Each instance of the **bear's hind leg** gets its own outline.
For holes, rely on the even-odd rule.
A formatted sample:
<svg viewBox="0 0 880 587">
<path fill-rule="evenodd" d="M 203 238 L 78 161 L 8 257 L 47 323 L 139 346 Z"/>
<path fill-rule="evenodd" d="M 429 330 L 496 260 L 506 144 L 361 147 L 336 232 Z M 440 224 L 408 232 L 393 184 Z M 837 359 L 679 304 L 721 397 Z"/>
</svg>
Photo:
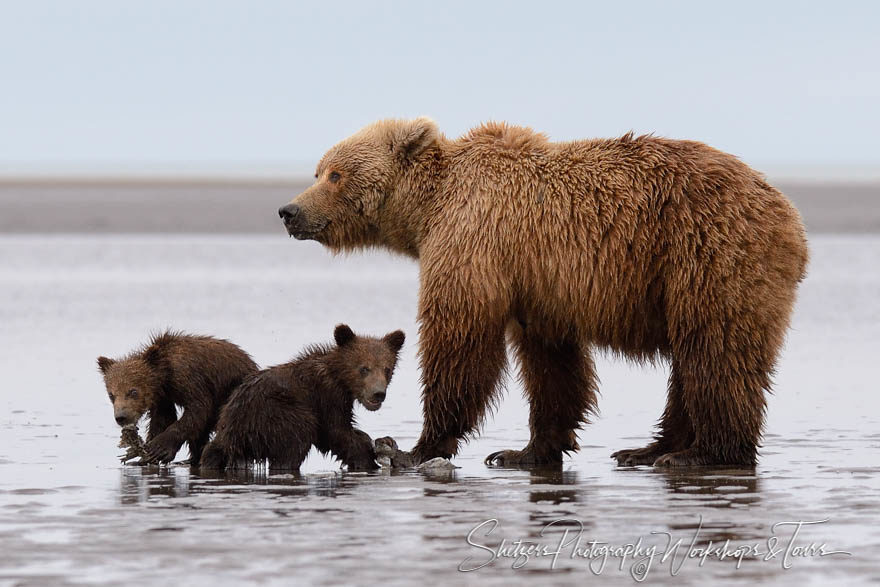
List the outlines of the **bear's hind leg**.
<svg viewBox="0 0 880 587">
<path fill-rule="evenodd" d="M 565 452 L 578 450 L 575 431 L 588 421 L 589 415 L 595 413 L 597 386 L 594 363 L 588 351 L 572 336 L 559 340 L 546 339 L 531 326 L 521 327 L 515 326 L 510 329 L 512 341 L 519 356 L 521 376 L 530 405 L 530 428 L 531 438 L 525 449 L 500 451 L 489 455 L 485 460 L 487 465 L 536 465 L 560 463 Z"/>
<path fill-rule="evenodd" d="M 684 391 L 681 379 L 680 367 L 673 364 L 668 386 L 667 402 L 659 424 L 659 430 L 654 441 L 642 448 L 617 451 L 611 455 L 622 466 L 649 465 L 653 464 L 657 458 L 667 453 L 680 451 L 690 447 L 694 439 L 693 428 L 684 401 Z"/>
<path fill-rule="evenodd" d="M 198 439 L 189 442 L 189 446 L 190 458 L 183 462 L 189 464 L 194 467 L 198 467 L 199 466 L 202 454 L 205 447 L 208 443 L 210 439 L 210 428 L 206 432 L 202 433 Z"/>
<path fill-rule="evenodd" d="M 298 473 L 302 463 L 306 458 L 311 446 L 295 446 L 274 457 L 270 456 L 268 460 L 270 473 L 284 472 L 289 473 Z"/>
<path fill-rule="evenodd" d="M 778 345 L 766 345 L 774 336 L 750 338 L 734 323 L 729 323 L 724 330 L 712 330 L 714 336 L 695 335 L 673 352 L 678 351 L 674 362 L 682 383 L 684 405 L 693 427 L 693 441 L 688 447 L 664 454 L 656 459 L 654 466 L 729 465 L 752 466 L 756 463 L 757 449 L 762 431 L 766 404 L 765 391 L 770 389 L 771 383 L 770 377 Z"/>
</svg>

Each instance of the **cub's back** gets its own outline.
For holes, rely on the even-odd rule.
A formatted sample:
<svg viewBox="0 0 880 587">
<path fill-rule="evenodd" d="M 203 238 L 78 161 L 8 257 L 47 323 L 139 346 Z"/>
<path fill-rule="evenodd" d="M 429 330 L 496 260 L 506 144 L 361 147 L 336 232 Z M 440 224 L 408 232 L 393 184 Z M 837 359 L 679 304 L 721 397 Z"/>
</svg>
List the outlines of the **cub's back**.
<svg viewBox="0 0 880 587">
<path fill-rule="evenodd" d="M 209 336 L 203 336 L 174 333 L 166 333 L 155 340 L 162 350 L 163 361 L 168 367 L 172 384 L 179 393 L 198 394 L 209 394 L 219 401 L 225 401 L 233 389 L 258 370 L 258 366 L 246 352 L 230 341 Z"/>
</svg>

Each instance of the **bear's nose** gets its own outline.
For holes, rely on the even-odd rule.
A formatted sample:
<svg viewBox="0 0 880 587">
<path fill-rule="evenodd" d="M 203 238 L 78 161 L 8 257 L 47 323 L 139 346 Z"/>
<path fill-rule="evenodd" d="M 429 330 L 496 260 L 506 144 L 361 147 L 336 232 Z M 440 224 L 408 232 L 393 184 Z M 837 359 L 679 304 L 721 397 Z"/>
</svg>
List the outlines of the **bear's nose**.
<svg viewBox="0 0 880 587">
<path fill-rule="evenodd" d="M 123 425 L 126 423 L 127 419 L 125 416 L 119 415 L 115 416 L 115 420 L 119 425 Z"/>
<path fill-rule="evenodd" d="M 300 207 L 294 204 L 289 204 L 278 209 L 279 217 L 286 223 L 292 220 L 298 215 L 300 211 Z"/>
<path fill-rule="evenodd" d="M 382 402 L 385 400 L 386 394 L 385 392 L 376 392 L 373 397 L 375 401 Z"/>
</svg>

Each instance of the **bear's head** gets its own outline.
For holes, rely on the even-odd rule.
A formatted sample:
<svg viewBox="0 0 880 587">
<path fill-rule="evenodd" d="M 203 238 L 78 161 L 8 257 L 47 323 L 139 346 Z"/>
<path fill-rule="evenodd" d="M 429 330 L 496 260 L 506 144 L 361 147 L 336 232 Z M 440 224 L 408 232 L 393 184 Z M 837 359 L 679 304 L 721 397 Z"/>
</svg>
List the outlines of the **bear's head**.
<svg viewBox="0 0 880 587">
<path fill-rule="evenodd" d="M 314 184 L 280 209 L 279 214 L 289 235 L 301 240 L 315 240 L 334 250 L 382 244 L 380 230 L 382 209 L 389 195 L 394 192 L 403 172 L 412 165 L 413 160 L 437 142 L 439 137 L 437 125 L 430 119 L 424 117 L 411 120 L 383 120 L 370 125 L 331 148 L 323 157 L 317 167 Z"/>
<path fill-rule="evenodd" d="M 334 337 L 337 346 L 338 360 L 338 376 L 355 397 L 367 410 L 374 411 L 380 408 L 385 399 L 387 387 L 390 382 L 397 360 L 405 339 L 405 333 L 399 330 L 390 333 L 381 338 L 357 336 L 347 325 L 341 324 L 335 328 Z"/>
<path fill-rule="evenodd" d="M 108 396 L 113 405 L 115 421 L 121 426 L 136 424 L 147 411 L 152 408 L 160 391 L 161 381 L 157 365 L 159 359 L 156 347 L 150 347 L 140 354 L 117 360 L 102 356 L 97 359 L 98 366 L 103 375 Z"/>
</svg>

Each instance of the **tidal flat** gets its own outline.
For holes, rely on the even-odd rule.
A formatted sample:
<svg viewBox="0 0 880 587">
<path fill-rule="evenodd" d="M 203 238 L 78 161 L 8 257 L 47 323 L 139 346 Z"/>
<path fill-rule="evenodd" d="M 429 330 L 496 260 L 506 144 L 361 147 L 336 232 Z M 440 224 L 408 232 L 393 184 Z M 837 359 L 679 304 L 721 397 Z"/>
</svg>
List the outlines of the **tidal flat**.
<svg viewBox="0 0 880 587">
<path fill-rule="evenodd" d="M 261 366 L 287 361 L 306 345 L 330 340 L 335 323 L 346 322 L 358 332 L 381 334 L 400 327 L 409 335 L 383 409 L 357 412 L 360 426 L 373 437 L 392 435 L 404 449 L 413 446 L 421 427 L 416 314 L 418 271 L 416 263 L 378 252 L 334 257 L 313 243 L 294 243 L 280 235 L 27 235 L 0 235 L 0 362 L 4 376 L 0 409 L 0 585 L 233 583 L 306 584 L 517 583 L 568 584 L 600 579 L 606 584 L 630 584 L 644 575 L 650 584 L 719 584 L 745 580 L 799 585 L 860 584 L 880 581 L 880 401 L 877 394 L 880 317 L 880 236 L 828 235 L 812 236 L 809 275 L 801 287 L 791 330 L 777 370 L 760 460 L 756 469 L 655 470 L 651 467 L 618 468 L 609 455 L 617 449 L 645 445 L 663 407 L 668 366 L 633 365 L 607 355 L 598 356 L 601 415 L 578 435 L 582 449 L 555 469 L 520 470 L 486 468 L 482 458 L 496 450 L 522 447 L 528 440 L 528 410 L 512 367 L 502 402 L 479 436 L 461 448 L 453 474 L 436 476 L 412 472 L 346 473 L 334 461 L 312 452 L 299 475 L 269 476 L 265 471 L 204 477 L 185 466 L 139 467 L 119 465 L 118 432 L 95 360 L 98 355 L 124 355 L 156 331 L 168 327 L 229 338 L 250 352 Z"/>
</svg>

